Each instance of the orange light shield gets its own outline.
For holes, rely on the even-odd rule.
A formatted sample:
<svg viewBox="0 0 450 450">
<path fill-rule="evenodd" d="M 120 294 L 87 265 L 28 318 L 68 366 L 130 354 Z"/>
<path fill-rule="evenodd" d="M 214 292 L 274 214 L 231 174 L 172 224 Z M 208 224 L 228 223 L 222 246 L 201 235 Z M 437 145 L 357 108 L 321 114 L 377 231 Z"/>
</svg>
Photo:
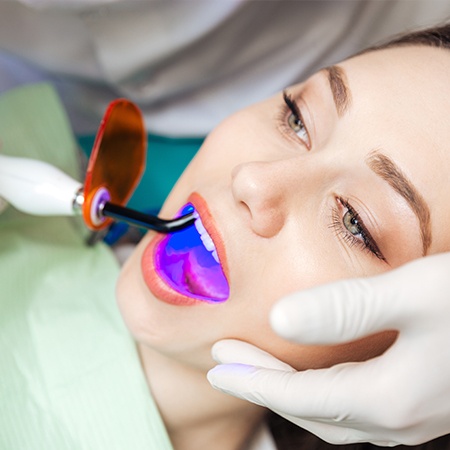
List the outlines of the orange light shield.
<svg viewBox="0 0 450 450">
<path fill-rule="evenodd" d="M 99 219 L 96 214 L 99 197 L 105 198 L 112 203 L 122 206 L 126 204 L 137 186 L 145 169 L 147 144 L 145 128 L 141 112 L 135 104 L 125 99 L 119 99 L 110 103 L 100 124 L 88 164 L 84 187 L 84 200 L 82 212 L 85 223 L 91 230 L 100 230 L 106 227 L 111 223 L 112 219 L 108 218 Z"/>
</svg>

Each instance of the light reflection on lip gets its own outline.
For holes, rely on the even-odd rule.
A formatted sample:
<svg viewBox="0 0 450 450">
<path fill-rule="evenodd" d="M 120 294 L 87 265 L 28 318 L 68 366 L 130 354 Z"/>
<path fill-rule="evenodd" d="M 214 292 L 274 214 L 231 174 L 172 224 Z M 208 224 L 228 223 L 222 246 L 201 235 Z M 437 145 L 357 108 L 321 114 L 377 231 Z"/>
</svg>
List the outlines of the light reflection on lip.
<svg viewBox="0 0 450 450">
<path fill-rule="evenodd" d="M 228 299 L 229 293 L 227 267 L 223 242 L 216 228 L 212 217 L 203 198 L 199 194 L 195 193 L 189 197 L 189 201 L 192 205 L 187 205 L 179 212 L 184 213 L 193 206 L 201 219 L 201 224 L 181 232 L 166 236 L 160 235 L 153 239 L 144 251 L 141 263 L 142 272 L 146 284 L 149 289 L 157 298 L 171 304 L 180 305 L 192 305 L 200 302 L 219 303 Z M 217 254 L 221 263 L 217 263 Z"/>
</svg>

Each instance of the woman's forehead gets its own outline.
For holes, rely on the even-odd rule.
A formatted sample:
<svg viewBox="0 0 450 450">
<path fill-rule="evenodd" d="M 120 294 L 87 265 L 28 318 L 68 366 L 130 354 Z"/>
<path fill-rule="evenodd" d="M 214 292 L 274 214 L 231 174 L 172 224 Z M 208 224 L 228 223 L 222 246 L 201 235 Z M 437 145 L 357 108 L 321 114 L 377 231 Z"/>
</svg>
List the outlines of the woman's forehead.
<svg viewBox="0 0 450 450">
<path fill-rule="evenodd" d="M 447 148 L 450 138 L 450 127 L 446 118 L 450 109 L 450 85 L 449 81 L 450 65 L 450 51 L 423 46 L 411 46 L 386 49 L 367 53 L 343 62 L 340 66 L 344 71 L 347 84 L 352 96 L 352 107 L 355 120 L 365 121 L 363 125 L 382 138 L 383 134 L 390 139 L 411 146 L 429 149 L 427 157 L 432 159 L 435 157 L 442 161 L 450 157 Z"/>
<path fill-rule="evenodd" d="M 404 46 L 372 51 L 348 59 L 339 64 L 346 72 L 353 89 L 369 90 L 371 88 L 382 88 L 387 92 L 394 91 L 399 95 L 403 94 L 412 96 L 416 98 L 425 95 L 450 95 L 448 77 L 450 66 L 450 50 L 442 49 L 423 45 L 419 46 Z"/>
</svg>

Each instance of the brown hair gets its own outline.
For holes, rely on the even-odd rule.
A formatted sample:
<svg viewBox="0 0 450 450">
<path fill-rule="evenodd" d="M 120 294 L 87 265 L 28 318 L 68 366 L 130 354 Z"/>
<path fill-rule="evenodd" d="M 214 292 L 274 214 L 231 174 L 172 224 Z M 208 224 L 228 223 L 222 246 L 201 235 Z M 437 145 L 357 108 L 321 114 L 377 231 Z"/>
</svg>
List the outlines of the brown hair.
<svg viewBox="0 0 450 450">
<path fill-rule="evenodd" d="M 362 54 L 373 51 L 395 47 L 423 45 L 437 48 L 450 49 L 450 21 L 449 23 L 445 23 L 429 28 L 424 28 L 409 32 L 396 35 L 390 38 L 386 41 L 383 41 L 365 49 L 357 54 Z"/>
<path fill-rule="evenodd" d="M 381 447 L 368 443 L 347 444 L 337 445 L 330 444 L 320 439 L 315 435 L 304 430 L 272 412 L 268 419 L 268 424 L 275 441 L 278 450 L 380 450 Z M 395 447 L 396 450 L 443 450 L 450 449 L 450 435 L 446 435 L 426 443 L 413 446 L 400 445 Z"/>
<path fill-rule="evenodd" d="M 320 439 L 316 436 L 302 429 L 283 418 L 271 412 L 268 417 L 268 425 L 276 443 L 277 449 L 282 450 L 298 450 L 302 449 L 309 450 L 379 450 L 381 447 L 368 443 L 338 445 L 332 445 Z M 386 41 L 376 44 L 356 54 L 358 55 L 373 51 L 403 46 L 421 45 L 445 49 L 450 49 L 450 23 L 445 23 L 429 28 L 421 29 L 397 35 Z M 407 446 L 401 445 L 394 448 L 398 449 L 419 450 L 437 450 L 450 449 L 450 434 L 438 438 L 426 443 L 414 446 Z"/>
</svg>

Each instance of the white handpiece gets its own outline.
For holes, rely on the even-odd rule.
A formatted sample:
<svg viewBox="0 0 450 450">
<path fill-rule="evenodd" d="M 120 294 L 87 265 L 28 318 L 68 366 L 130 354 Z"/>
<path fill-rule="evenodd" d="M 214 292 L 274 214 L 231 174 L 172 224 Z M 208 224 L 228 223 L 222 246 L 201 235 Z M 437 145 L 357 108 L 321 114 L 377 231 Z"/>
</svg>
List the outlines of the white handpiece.
<svg viewBox="0 0 450 450">
<path fill-rule="evenodd" d="M 82 188 L 82 184 L 55 167 L 42 161 L 25 158 L 13 157 L 0 154 L 0 198 L 5 200 L 19 210 L 26 213 L 36 215 L 75 215 L 74 204 L 78 191 Z"/>
</svg>

